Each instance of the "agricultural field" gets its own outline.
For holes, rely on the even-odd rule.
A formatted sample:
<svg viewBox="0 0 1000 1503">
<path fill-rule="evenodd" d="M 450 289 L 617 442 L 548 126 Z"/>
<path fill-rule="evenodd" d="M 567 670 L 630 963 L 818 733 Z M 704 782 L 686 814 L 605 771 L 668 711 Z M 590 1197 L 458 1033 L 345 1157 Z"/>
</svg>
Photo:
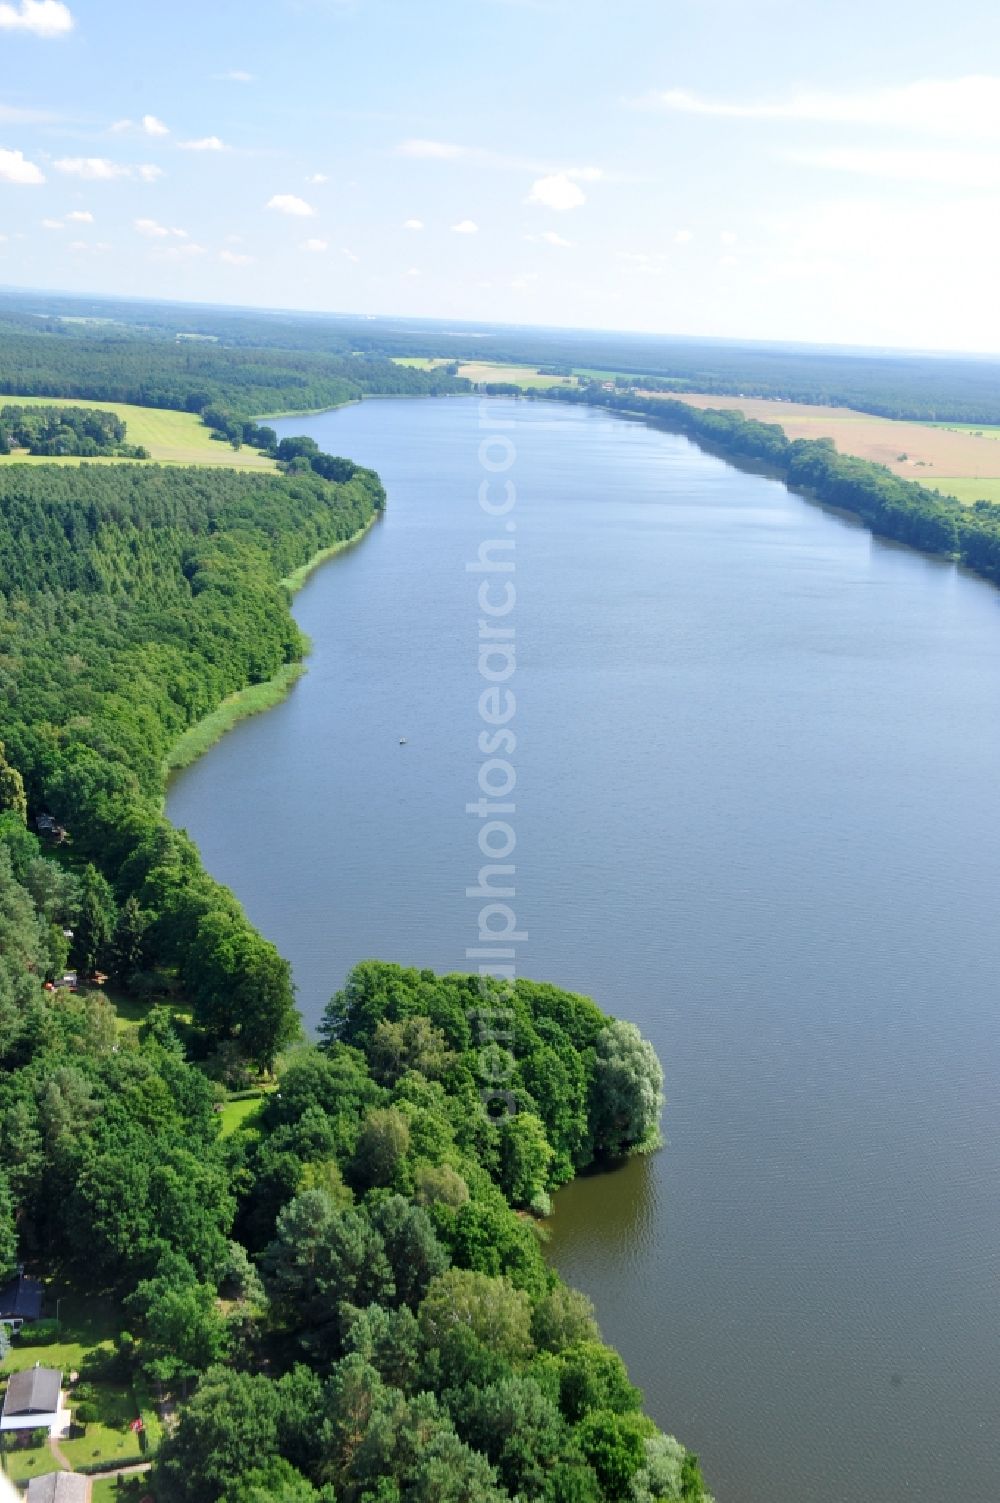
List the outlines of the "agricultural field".
<svg viewBox="0 0 1000 1503">
<path fill-rule="evenodd" d="M 261 471 L 274 471 L 274 462 L 255 450 L 245 447 L 237 453 L 230 445 L 213 440 L 210 431 L 196 414 L 166 409 L 148 408 L 122 403 L 82 399 L 57 399 L 44 397 L 1 395 L 0 405 L 82 407 L 114 412 L 126 422 L 126 442 L 147 447 L 153 461 L 165 464 L 206 465 Z M 77 456 L 55 459 L 14 454 L 0 457 L 0 464 L 19 463 L 77 465 L 81 463 L 114 463 L 131 462 L 112 458 L 80 460 Z"/>
<path fill-rule="evenodd" d="M 981 499 L 1000 505 L 1000 476 L 980 478 L 956 477 L 936 477 L 925 482 L 929 487 L 947 495 L 953 496 L 966 505 L 971 505 Z"/>
<path fill-rule="evenodd" d="M 676 398 L 699 408 L 732 409 L 759 421 L 779 424 L 790 439 L 832 438 L 838 451 L 883 465 L 901 477 L 952 495 L 968 505 L 978 499 L 1000 500 L 1000 429 L 897 421 L 841 408 L 819 406 L 765 399 L 681 393 Z"/>
<path fill-rule="evenodd" d="M 537 368 L 527 365 L 498 363 L 485 361 L 459 362 L 457 374 L 476 383 L 505 383 L 516 384 L 526 389 L 542 389 L 559 385 L 567 386 L 576 384 L 575 377 L 559 377 L 539 374 Z M 394 357 L 394 363 L 418 369 L 428 370 L 452 363 L 443 358 L 407 357 Z"/>
</svg>

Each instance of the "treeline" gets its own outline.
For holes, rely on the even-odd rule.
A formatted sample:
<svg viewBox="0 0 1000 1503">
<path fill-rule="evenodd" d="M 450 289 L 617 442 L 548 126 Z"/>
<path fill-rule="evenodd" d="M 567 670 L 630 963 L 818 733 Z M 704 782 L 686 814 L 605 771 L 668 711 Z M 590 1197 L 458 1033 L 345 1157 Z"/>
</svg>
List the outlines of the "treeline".
<svg viewBox="0 0 1000 1503">
<path fill-rule="evenodd" d="M 88 902 L 86 893 L 74 892 L 62 865 L 42 853 L 21 824 L 21 840 L 12 835 L 8 816 L 0 846 L 0 1275 L 6 1278 L 19 1262 L 68 1280 L 81 1292 L 129 1292 L 167 1256 L 180 1256 L 203 1278 L 214 1277 L 226 1258 L 236 1199 L 219 1137 L 211 1084 L 205 1074 L 187 1063 L 166 1018 L 153 1015 L 141 1033 L 119 1029 L 114 1010 L 103 993 L 44 992 L 40 981 L 50 963 L 51 932 Z"/>
<path fill-rule="evenodd" d="M 1000 584 L 1000 506 L 982 500 L 969 507 L 911 481 L 901 479 L 883 466 L 837 452 L 831 439 L 789 440 L 779 426 L 748 419 L 733 411 L 695 408 L 679 401 L 588 388 L 579 390 L 556 388 L 537 394 L 549 399 L 582 402 L 640 414 L 688 436 L 723 455 L 763 463 L 791 487 L 806 491 L 827 503 L 860 516 L 875 533 L 933 553 L 948 555 L 996 584 Z"/>
<path fill-rule="evenodd" d="M 290 436 L 278 440 L 276 431 L 267 425 L 236 417 L 217 408 L 209 408 L 202 414 L 204 422 L 213 429 L 212 437 L 229 443 L 238 451 L 245 443 L 260 450 L 277 460 L 288 474 L 310 470 L 327 480 L 344 482 L 352 478 L 358 468 L 353 462 L 340 456 L 332 456 L 321 451 L 317 442 L 309 436 Z"/>
<path fill-rule="evenodd" d="M 0 322 L 21 335 L 49 327 L 48 339 L 139 339 L 175 343 L 180 351 L 211 357 L 212 341 L 234 351 L 280 352 L 283 365 L 290 353 L 350 360 L 360 355 L 383 362 L 392 355 L 521 364 L 559 374 L 590 370 L 663 380 L 669 388 L 847 406 L 895 419 L 983 424 L 1000 424 L 1000 372 L 995 358 L 926 355 L 583 330 L 544 329 L 413 319 L 259 312 L 202 306 L 45 295 L 43 317 L 38 314 L 39 295 L 0 292 Z M 448 381 L 447 366 L 434 372 L 412 371 L 421 384 L 404 388 L 417 392 Z M 254 405 L 225 404 L 244 415 L 286 409 L 293 404 L 274 400 Z M 50 395 L 99 395 L 81 390 Z M 300 401 L 297 408 L 324 404 Z"/>
<path fill-rule="evenodd" d="M 69 456 L 95 457 L 104 456 L 144 459 L 150 457 L 146 448 L 126 444 L 126 424 L 117 414 L 103 410 L 72 407 L 2 405 L 0 409 L 0 455 L 8 455 L 14 449 L 27 451 L 30 455 L 46 457 Z"/>
<path fill-rule="evenodd" d="M 178 341 L 146 329 L 11 318 L 0 319 L 0 393 L 114 401 L 200 413 L 211 405 L 241 418 L 274 411 L 300 411 L 330 407 L 369 395 L 433 395 L 470 389 L 468 383 L 436 370 L 424 370 L 398 365 L 383 355 L 243 347 L 230 348 L 208 341 Z"/>
<path fill-rule="evenodd" d="M 175 978 L 194 1015 L 192 1047 L 223 1073 L 232 1054 L 264 1068 L 299 1029 L 288 966 L 249 924 L 233 895 L 206 875 L 193 844 L 160 814 L 166 755 L 178 736 L 232 693 L 267 679 L 301 655 L 303 645 L 281 580 L 319 551 L 358 532 L 385 503 L 378 477 L 345 462 L 342 482 L 326 481 L 308 463 L 283 476 L 249 476 L 225 470 L 116 466 L 0 468 L 0 729 L 12 777 L 23 779 L 28 815 L 47 815 L 69 834 L 64 851 L 87 885 L 91 910 L 85 955 L 78 935 L 79 961 L 86 969 L 120 975 L 115 939 L 124 915 L 137 931 L 132 970 L 137 985 L 154 990 L 164 975 Z"/>
</svg>

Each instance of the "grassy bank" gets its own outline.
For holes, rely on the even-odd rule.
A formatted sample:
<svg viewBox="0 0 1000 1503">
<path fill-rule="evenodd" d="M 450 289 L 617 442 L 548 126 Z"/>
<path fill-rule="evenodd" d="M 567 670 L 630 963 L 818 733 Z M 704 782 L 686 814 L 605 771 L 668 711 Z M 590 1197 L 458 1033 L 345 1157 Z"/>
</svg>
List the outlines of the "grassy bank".
<svg viewBox="0 0 1000 1503">
<path fill-rule="evenodd" d="M 293 595 L 298 591 L 317 568 L 332 557 L 356 545 L 369 531 L 381 514 L 376 511 L 365 526 L 350 537 L 316 553 L 303 565 L 281 580 L 282 585 Z"/>
<path fill-rule="evenodd" d="M 195 761 L 239 721 L 269 708 L 280 702 L 304 671 L 304 663 L 297 662 L 285 665 L 271 679 L 248 687 L 224 700 L 217 708 L 188 729 L 174 744 L 166 758 L 165 769 L 168 774 L 183 769 Z"/>
<path fill-rule="evenodd" d="M 253 421 L 263 423 L 281 419 L 313 416 L 336 410 L 342 407 L 359 403 L 363 399 L 359 397 L 352 397 L 340 402 L 329 403 L 321 407 L 314 408 L 274 411 L 254 415 Z"/>
<path fill-rule="evenodd" d="M 235 725 L 242 720 L 273 707 L 284 699 L 294 684 L 306 670 L 303 660 L 284 665 L 271 679 L 250 686 L 228 697 L 214 710 L 190 727 L 173 745 L 165 761 L 164 769 L 166 776 L 190 766 Z M 368 523 L 352 536 L 316 553 L 305 563 L 280 581 L 292 597 L 318 567 L 334 556 L 357 544 L 367 533 L 380 513 L 374 513 Z"/>
</svg>

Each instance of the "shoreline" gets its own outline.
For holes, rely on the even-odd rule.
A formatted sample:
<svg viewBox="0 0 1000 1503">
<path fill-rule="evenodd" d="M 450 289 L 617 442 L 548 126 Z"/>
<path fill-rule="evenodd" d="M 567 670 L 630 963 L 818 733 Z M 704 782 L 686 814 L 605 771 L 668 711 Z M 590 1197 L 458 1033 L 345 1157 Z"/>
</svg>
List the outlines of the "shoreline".
<svg viewBox="0 0 1000 1503">
<path fill-rule="evenodd" d="M 163 802 L 171 776 L 191 766 L 232 728 L 243 720 L 274 707 L 285 699 L 299 678 L 305 674 L 311 645 L 303 633 L 301 657 L 283 665 L 268 679 L 249 685 L 224 699 L 216 707 L 186 729 L 171 746 L 163 762 L 164 784 Z M 290 602 L 315 571 L 330 559 L 362 541 L 383 513 L 374 511 L 367 523 L 351 536 L 318 551 L 289 575 L 279 580 L 279 585 L 286 590 Z"/>
</svg>

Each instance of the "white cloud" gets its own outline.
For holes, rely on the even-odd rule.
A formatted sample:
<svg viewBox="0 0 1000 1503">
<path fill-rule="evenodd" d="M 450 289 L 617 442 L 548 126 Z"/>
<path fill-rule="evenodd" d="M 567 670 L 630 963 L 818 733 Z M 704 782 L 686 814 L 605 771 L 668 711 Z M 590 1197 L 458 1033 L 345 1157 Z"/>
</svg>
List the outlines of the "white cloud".
<svg viewBox="0 0 1000 1503">
<path fill-rule="evenodd" d="M 736 256 L 729 254 L 719 258 L 719 266 L 723 268 L 731 268 L 735 267 L 739 264 Z"/>
<path fill-rule="evenodd" d="M 0 148 L 0 182 L 21 185 L 34 185 L 43 183 L 45 178 L 39 167 L 26 159 L 20 150 Z"/>
<path fill-rule="evenodd" d="M 78 210 L 69 212 L 66 216 L 67 221 L 78 223 L 94 223 L 94 215 L 89 211 Z"/>
<path fill-rule="evenodd" d="M 320 253 L 325 252 L 328 248 L 328 242 L 320 238 L 312 237 L 302 242 L 301 249 L 314 253 Z"/>
<path fill-rule="evenodd" d="M 949 135 L 1000 136 L 1000 76 L 974 75 L 953 79 L 919 80 L 901 86 L 845 92 L 799 89 L 782 99 L 749 101 L 711 98 L 682 88 L 650 94 L 634 101 L 639 107 L 718 118 L 851 124 Z"/>
<path fill-rule="evenodd" d="M 306 182 L 310 184 L 324 184 L 329 182 L 329 176 L 321 172 L 316 172 L 306 178 Z"/>
<path fill-rule="evenodd" d="M 786 153 L 786 159 L 807 167 L 888 179 L 903 182 L 923 182 L 963 188 L 990 190 L 1000 187 L 1000 154 L 954 150 L 886 149 L 857 147 Z"/>
<path fill-rule="evenodd" d="M 510 288 L 515 291 L 526 291 L 532 289 L 532 284 L 538 280 L 538 273 L 525 273 L 513 279 L 510 283 Z"/>
<path fill-rule="evenodd" d="M 410 278 L 418 278 L 421 274 L 420 268 L 415 267 L 409 267 L 406 272 L 405 275 Z"/>
<path fill-rule="evenodd" d="M 410 218 L 403 222 L 403 228 L 412 231 L 422 231 L 425 227 L 424 222 L 416 218 Z"/>
<path fill-rule="evenodd" d="M 541 205 L 554 211 L 561 212 L 580 206 L 586 202 L 585 195 L 578 185 L 565 173 L 558 173 L 541 178 L 535 181 L 526 200 L 527 203 Z"/>
<path fill-rule="evenodd" d="M 685 228 L 681 228 L 676 231 L 673 236 L 673 243 L 679 245 L 687 244 L 692 242 L 694 238 L 693 232 L 689 229 Z"/>
<path fill-rule="evenodd" d="M 64 222 L 60 220 L 52 218 L 46 218 L 41 221 L 42 227 L 49 230 L 61 230 L 65 228 Z"/>
<path fill-rule="evenodd" d="M 550 230 L 541 233 L 540 239 L 546 243 L 553 246 L 565 248 L 571 247 L 574 243 L 555 232 Z"/>
<path fill-rule="evenodd" d="M 187 239 L 187 231 L 176 227 L 170 227 L 163 225 L 151 218 L 137 218 L 134 222 L 134 228 L 140 234 L 148 238 L 161 239 L 171 237 L 182 239 Z"/>
<path fill-rule="evenodd" d="M 251 73 L 240 69 L 232 69 L 213 76 L 220 81 L 230 81 L 247 84 L 254 81 L 256 76 Z"/>
<path fill-rule="evenodd" d="M 725 245 L 733 245 L 738 242 L 738 238 L 737 234 L 731 231 L 726 230 L 721 232 L 719 238 L 721 243 Z"/>
<path fill-rule="evenodd" d="M 111 133 L 119 134 L 134 131 L 154 137 L 164 137 L 170 134 L 170 129 L 165 123 L 152 114 L 144 114 L 138 124 L 129 118 L 122 118 L 115 121 L 109 128 Z"/>
<path fill-rule="evenodd" d="M 361 259 L 358 255 L 348 248 L 342 248 L 342 253 L 352 264 L 360 264 Z"/>
<path fill-rule="evenodd" d="M 1000 195 L 972 192 L 958 197 L 950 184 L 936 193 L 920 193 L 907 202 L 893 201 L 877 191 L 826 200 L 768 222 L 779 253 L 762 265 L 756 282 L 764 299 L 779 291 L 791 308 L 790 335 L 801 340 L 829 340 L 831 330 L 839 343 L 996 352 L 1000 347 L 1000 311 L 994 298 L 996 246 L 1000 238 Z"/>
<path fill-rule="evenodd" d="M 18 4 L 0 3 L 0 30 L 22 30 L 43 38 L 48 38 L 64 35 L 73 29 L 74 21 L 69 8 L 59 0 L 19 0 Z"/>
<path fill-rule="evenodd" d="M 219 254 L 219 259 L 225 263 L 234 266 L 245 266 L 251 264 L 255 259 L 252 255 L 236 252 L 229 250 L 222 250 Z"/>
<path fill-rule="evenodd" d="M 131 176 L 135 173 L 150 180 L 161 173 L 161 169 L 150 166 L 141 166 L 137 168 L 98 157 L 59 158 L 53 164 L 57 171 L 91 181 L 110 180 Z"/>
<path fill-rule="evenodd" d="M 267 209 L 296 217 L 313 217 L 316 211 L 311 205 L 300 197 L 292 194 L 278 194 L 273 196 L 266 205 Z"/>
<path fill-rule="evenodd" d="M 473 220 L 465 219 L 451 226 L 452 232 L 465 235 L 473 235 L 478 233 L 478 226 Z"/>
<path fill-rule="evenodd" d="M 228 149 L 223 141 L 215 135 L 178 142 L 179 149 L 202 152 L 221 152 Z"/>
<path fill-rule="evenodd" d="M 137 174 L 143 181 L 152 182 L 163 176 L 163 170 L 160 166 L 151 164 L 140 164 L 136 170 Z"/>
</svg>

